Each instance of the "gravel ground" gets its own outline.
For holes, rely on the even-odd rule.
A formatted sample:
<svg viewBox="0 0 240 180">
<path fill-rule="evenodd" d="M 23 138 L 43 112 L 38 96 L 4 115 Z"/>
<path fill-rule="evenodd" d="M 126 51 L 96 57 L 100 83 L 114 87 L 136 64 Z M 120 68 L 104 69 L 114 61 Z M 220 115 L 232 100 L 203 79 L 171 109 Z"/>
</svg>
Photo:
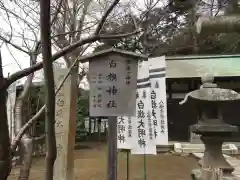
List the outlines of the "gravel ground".
<svg viewBox="0 0 240 180">
<path fill-rule="evenodd" d="M 196 167 L 197 163 L 196 159 L 188 156 L 179 156 L 165 153 L 155 156 L 146 156 L 147 168 L 147 180 L 191 180 L 190 173 L 192 168 Z M 106 145 L 97 143 L 89 145 L 89 148 L 84 149 L 75 151 L 75 174 L 76 180 L 106 180 L 107 155 Z M 131 155 L 130 158 L 130 176 L 129 180 L 143 180 L 143 156 L 139 155 Z M 31 171 L 30 180 L 43 180 L 44 161 L 44 157 L 40 158 L 35 158 L 33 164 Z M 118 180 L 126 180 L 126 154 L 122 152 L 118 154 Z M 16 180 L 18 175 L 19 170 L 18 168 L 14 168 L 9 179 L 12 180 Z"/>
</svg>

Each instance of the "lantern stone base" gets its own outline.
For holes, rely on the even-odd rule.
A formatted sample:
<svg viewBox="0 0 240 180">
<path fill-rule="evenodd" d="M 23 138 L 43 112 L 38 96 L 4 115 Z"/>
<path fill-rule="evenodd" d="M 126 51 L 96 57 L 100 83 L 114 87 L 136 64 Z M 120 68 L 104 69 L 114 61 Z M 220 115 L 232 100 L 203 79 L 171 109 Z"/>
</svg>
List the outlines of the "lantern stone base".
<svg viewBox="0 0 240 180">
<path fill-rule="evenodd" d="M 205 150 L 203 158 L 199 161 L 199 164 L 200 168 L 198 169 L 194 169 L 191 174 L 192 179 L 195 180 L 240 180 L 240 178 L 236 177 L 232 173 L 235 169 L 229 164 L 225 158 L 222 153 L 222 146 L 224 139 L 223 141 L 224 138 L 220 136 L 201 136 L 201 139 L 206 147 Z"/>
<path fill-rule="evenodd" d="M 193 169 L 191 173 L 192 180 L 240 180 L 240 178 L 239 178 L 232 174 L 223 174 L 220 178 L 216 176 L 218 175 L 213 173 L 215 172 L 211 171 L 207 172 L 209 173 L 204 173 L 204 177 L 201 169 Z M 215 178 L 212 177 L 215 176 Z"/>
</svg>

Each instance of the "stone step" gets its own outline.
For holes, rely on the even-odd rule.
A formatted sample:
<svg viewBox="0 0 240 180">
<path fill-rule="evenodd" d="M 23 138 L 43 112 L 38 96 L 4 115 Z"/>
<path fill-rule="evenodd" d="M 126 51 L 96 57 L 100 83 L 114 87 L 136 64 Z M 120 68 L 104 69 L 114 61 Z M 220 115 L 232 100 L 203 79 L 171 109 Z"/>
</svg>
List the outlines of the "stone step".
<svg viewBox="0 0 240 180">
<path fill-rule="evenodd" d="M 198 144 L 182 143 L 176 143 L 172 144 L 174 145 L 174 151 L 177 153 L 202 153 L 205 151 L 205 147 L 204 144 Z M 230 155 L 234 155 L 238 154 L 238 149 L 236 145 L 234 144 L 224 144 L 222 148 L 223 153 L 226 154 Z"/>
</svg>

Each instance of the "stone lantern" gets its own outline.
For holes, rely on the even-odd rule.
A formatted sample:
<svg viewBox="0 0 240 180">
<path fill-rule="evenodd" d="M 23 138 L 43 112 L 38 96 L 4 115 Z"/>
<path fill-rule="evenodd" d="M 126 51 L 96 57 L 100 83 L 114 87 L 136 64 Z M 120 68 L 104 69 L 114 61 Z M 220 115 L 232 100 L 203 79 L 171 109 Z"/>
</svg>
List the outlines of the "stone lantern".
<svg viewBox="0 0 240 180">
<path fill-rule="evenodd" d="M 202 84 L 200 88 L 189 93 L 187 95 L 181 104 L 185 103 L 187 101 L 197 108 L 198 112 L 198 122 L 190 127 L 191 131 L 199 135 L 205 146 L 205 150 L 203 158 L 199 163 L 201 167 L 200 169 L 192 171 L 192 175 L 193 179 L 200 180 L 215 180 L 217 175 L 217 174 L 221 174 L 221 179 L 238 179 L 232 175 L 234 168 L 228 163 L 223 155 L 222 150 L 222 146 L 223 142 L 229 140 L 234 132 L 238 132 L 238 127 L 226 123 L 223 115 L 223 111 L 224 106 L 228 106 L 240 101 L 240 95 L 236 92 L 232 90 L 219 88 L 216 84 L 213 83 L 214 77 L 208 76 L 202 78 Z"/>
</svg>

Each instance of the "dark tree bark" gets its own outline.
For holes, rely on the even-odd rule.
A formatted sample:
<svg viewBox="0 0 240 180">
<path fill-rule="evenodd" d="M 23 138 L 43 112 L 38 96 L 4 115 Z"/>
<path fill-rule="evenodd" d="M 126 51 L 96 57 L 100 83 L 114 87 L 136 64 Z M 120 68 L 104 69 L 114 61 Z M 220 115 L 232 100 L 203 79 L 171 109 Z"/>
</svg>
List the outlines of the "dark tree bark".
<svg viewBox="0 0 240 180">
<path fill-rule="evenodd" d="M 0 122 L 0 180 L 7 180 L 7 178 L 10 172 L 11 166 L 11 160 L 10 145 L 10 141 L 8 127 L 8 122 L 7 117 L 6 106 L 7 90 L 4 88 L 2 88 L 5 82 L 5 80 L 3 76 L 2 66 L 2 62 L 1 51 L 0 54 L 0 113 L 1 117 Z"/>
<path fill-rule="evenodd" d="M 45 180 L 53 180 L 54 167 L 54 163 L 56 158 L 56 147 L 55 128 L 54 123 L 55 125 L 55 92 L 54 79 L 52 62 L 51 41 L 50 36 L 51 28 L 50 30 L 51 25 L 50 20 L 50 0 L 40 0 L 40 27 L 41 37 L 42 49 L 43 65 L 45 84 L 45 99 L 46 107 L 45 111 L 46 127 L 46 143 L 47 147 L 45 167 Z"/>
</svg>

